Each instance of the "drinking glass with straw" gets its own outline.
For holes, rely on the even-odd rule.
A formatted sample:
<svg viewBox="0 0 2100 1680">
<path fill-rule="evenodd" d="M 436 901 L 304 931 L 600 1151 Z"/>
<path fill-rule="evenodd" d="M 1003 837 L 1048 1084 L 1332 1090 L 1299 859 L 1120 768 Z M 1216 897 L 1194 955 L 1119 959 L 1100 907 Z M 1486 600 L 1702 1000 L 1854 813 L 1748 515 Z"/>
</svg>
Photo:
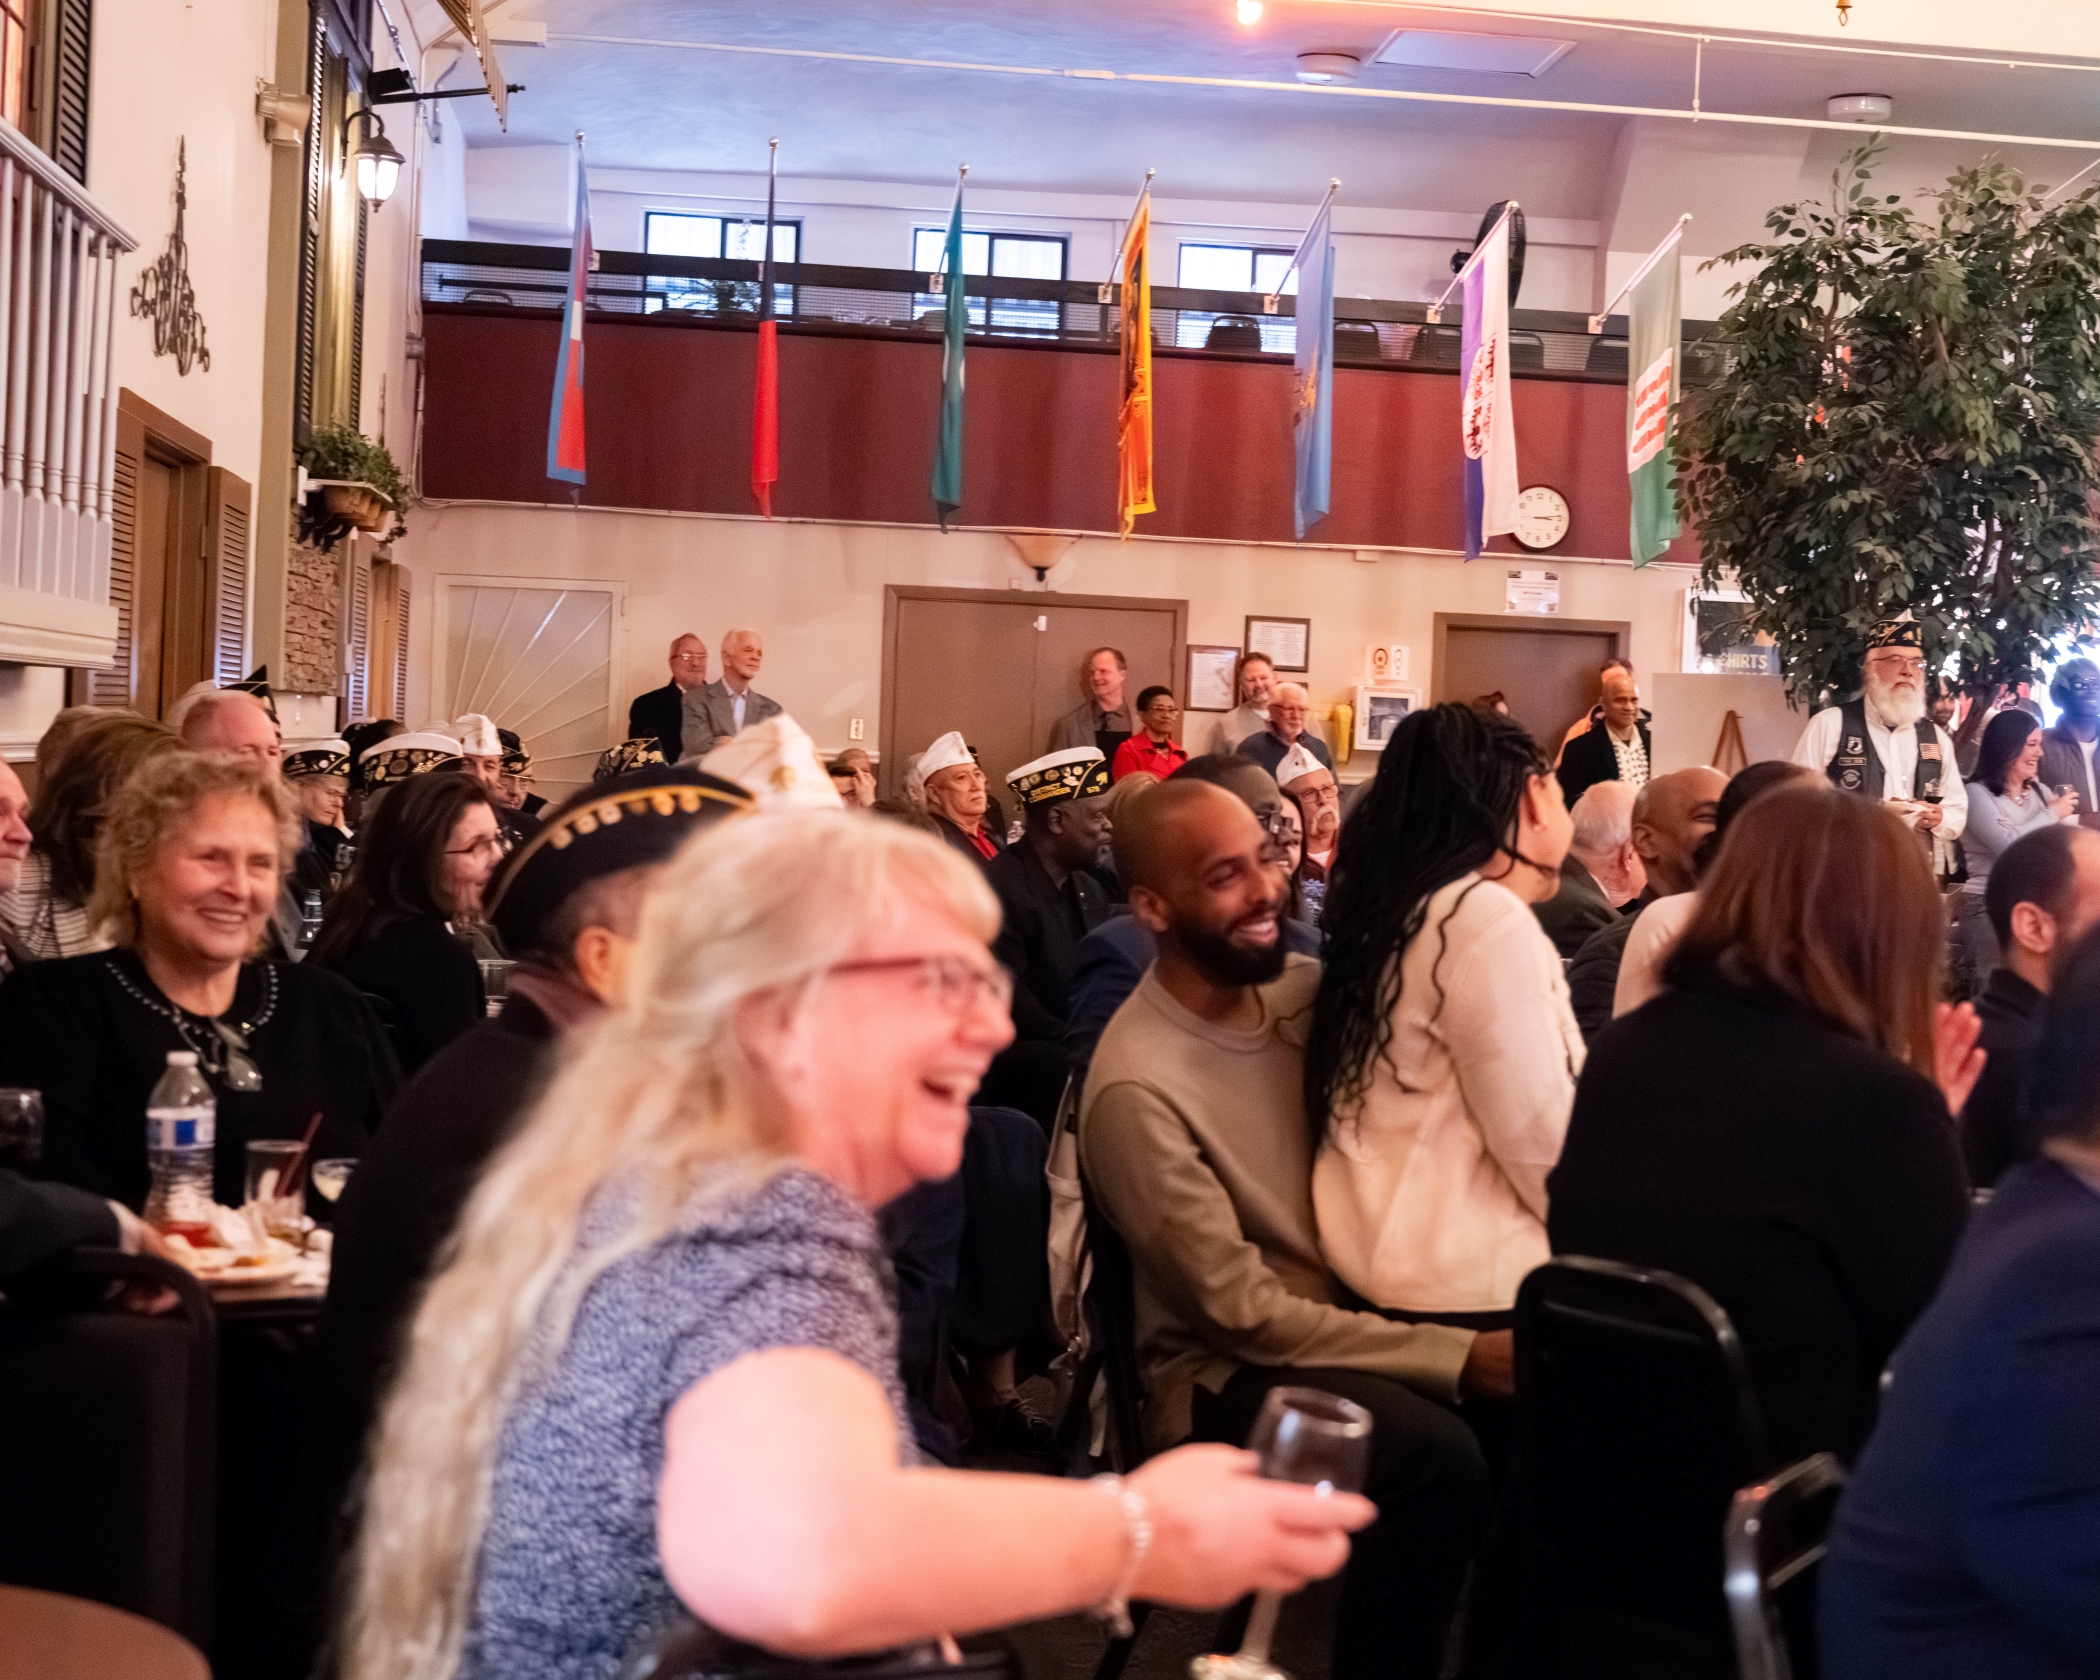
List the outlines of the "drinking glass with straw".
<svg viewBox="0 0 2100 1680">
<path fill-rule="evenodd" d="M 1372 1424 L 1371 1413 L 1357 1404 L 1316 1389 L 1281 1386 L 1268 1392 L 1247 1444 L 1261 1458 L 1261 1473 L 1266 1477 L 1310 1485 L 1322 1493 L 1360 1491 L 1367 1471 Z M 1190 1680 L 1292 1680 L 1288 1673 L 1268 1660 L 1283 1595 L 1271 1590 L 1258 1593 L 1241 1647 L 1235 1654 L 1203 1654 L 1190 1663 Z"/>
</svg>

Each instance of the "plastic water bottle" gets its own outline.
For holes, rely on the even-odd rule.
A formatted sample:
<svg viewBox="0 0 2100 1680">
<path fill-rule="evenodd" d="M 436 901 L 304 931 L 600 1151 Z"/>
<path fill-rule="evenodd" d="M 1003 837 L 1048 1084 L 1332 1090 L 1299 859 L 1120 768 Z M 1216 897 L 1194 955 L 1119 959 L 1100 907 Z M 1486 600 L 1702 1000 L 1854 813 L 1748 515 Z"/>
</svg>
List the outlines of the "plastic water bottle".
<svg viewBox="0 0 2100 1680">
<path fill-rule="evenodd" d="M 310 949 L 319 933 L 323 920 L 323 909 L 320 891 L 315 888 L 309 888 L 304 891 L 301 903 L 298 945 L 301 950 Z"/>
<path fill-rule="evenodd" d="M 150 1095 L 147 1110 L 147 1154 L 152 1177 L 144 1208 L 143 1219 L 166 1234 L 179 1234 L 198 1246 L 214 1241 L 211 1219 L 214 1196 L 215 1099 L 211 1088 L 198 1070 L 198 1057 L 192 1050 L 169 1051 L 166 1068 Z"/>
</svg>

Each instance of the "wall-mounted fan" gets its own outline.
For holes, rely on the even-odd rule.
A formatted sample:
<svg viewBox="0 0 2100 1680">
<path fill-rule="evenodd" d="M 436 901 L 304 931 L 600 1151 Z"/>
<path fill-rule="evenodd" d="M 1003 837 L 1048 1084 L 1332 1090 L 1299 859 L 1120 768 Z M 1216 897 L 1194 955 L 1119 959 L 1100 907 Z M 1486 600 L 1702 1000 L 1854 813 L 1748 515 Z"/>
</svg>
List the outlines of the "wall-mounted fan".
<svg viewBox="0 0 2100 1680">
<path fill-rule="evenodd" d="M 1526 247 L 1525 215 L 1520 206 L 1510 214 L 1509 305 L 1514 309 L 1523 277 Z M 1498 201 L 1489 206 L 1476 233 L 1475 247 L 1489 234 L 1508 201 Z M 1472 248 L 1453 252 L 1451 259 L 1451 269 L 1454 274 L 1460 271 L 1473 253 Z"/>
</svg>

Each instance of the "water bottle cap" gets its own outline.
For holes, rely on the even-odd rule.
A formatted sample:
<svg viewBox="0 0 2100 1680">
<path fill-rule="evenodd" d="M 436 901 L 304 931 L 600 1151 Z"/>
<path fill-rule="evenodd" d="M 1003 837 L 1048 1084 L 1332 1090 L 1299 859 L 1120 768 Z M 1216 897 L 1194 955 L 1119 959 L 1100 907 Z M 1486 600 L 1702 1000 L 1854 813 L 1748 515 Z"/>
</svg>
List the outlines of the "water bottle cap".
<svg viewBox="0 0 2100 1680">
<path fill-rule="evenodd" d="M 188 1050 L 168 1051 L 166 1060 L 168 1067 L 193 1068 L 197 1066 L 198 1060 L 196 1052 Z"/>
</svg>

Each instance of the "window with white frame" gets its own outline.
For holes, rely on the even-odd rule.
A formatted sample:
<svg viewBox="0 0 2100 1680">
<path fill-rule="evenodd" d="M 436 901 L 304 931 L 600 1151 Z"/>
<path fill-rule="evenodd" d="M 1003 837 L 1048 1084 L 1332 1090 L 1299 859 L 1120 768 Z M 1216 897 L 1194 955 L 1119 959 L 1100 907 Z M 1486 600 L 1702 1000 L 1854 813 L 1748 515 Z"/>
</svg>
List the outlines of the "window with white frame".
<svg viewBox="0 0 2100 1680">
<path fill-rule="evenodd" d="M 1189 243 L 1179 246 L 1177 284 L 1184 289 L 1296 295 L 1298 273 L 1289 267 L 1293 247 Z M 1218 315 L 1183 310 L 1177 316 L 1176 343 L 1183 347 L 1204 347 Z M 1285 317 L 1264 317 L 1258 322 L 1264 351 L 1289 351 L 1295 348 L 1295 321 Z"/>
<path fill-rule="evenodd" d="M 675 212 L 647 212 L 644 224 L 644 246 L 646 254 L 756 261 L 763 255 L 765 217 L 742 215 L 721 216 Z M 726 309 L 756 312 L 756 283 L 653 276 L 646 309 L 679 308 L 711 312 Z M 776 218 L 773 224 L 773 259 L 777 264 L 798 262 L 800 220 Z M 794 313 L 794 287 L 783 283 L 775 285 L 775 309 L 782 316 Z"/>
<path fill-rule="evenodd" d="M 1048 281 L 1064 281 L 1069 244 L 1065 237 L 965 230 L 962 239 L 963 274 Z M 1062 321 L 1062 305 L 1049 299 L 994 298 L 990 318 L 993 331 L 1057 333 Z M 913 230 L 913 270 L 929 274 L 943 271 L 947 233 L 946 227 L 920 227 Z M 986 322 L 985 300 L 973 297 L 969 302 L 969 323 L 982 330 Z M 919 293 L 914 300 L 914 317 L 941 306 L 940 296 Z"/>
</svg>

